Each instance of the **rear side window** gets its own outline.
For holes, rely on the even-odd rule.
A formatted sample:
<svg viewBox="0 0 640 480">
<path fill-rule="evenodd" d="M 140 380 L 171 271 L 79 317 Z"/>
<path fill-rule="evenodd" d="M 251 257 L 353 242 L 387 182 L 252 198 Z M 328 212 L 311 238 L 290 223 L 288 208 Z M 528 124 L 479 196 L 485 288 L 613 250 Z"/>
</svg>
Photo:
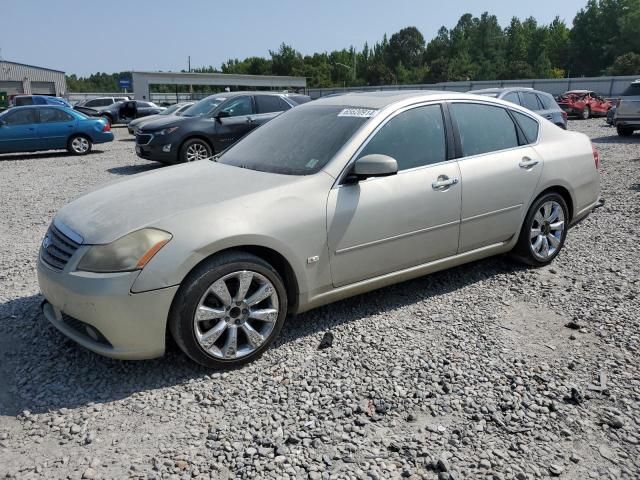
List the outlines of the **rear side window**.
<svg viewBox="0 0 640 480">
<path fill-rule="evenodd" d="M 40 122 L 42 123 L 65 122 L 73 120 L 73 117 L 69 114 L 61 110 L 54 108 L 41 108 L 39 111 L 40 118 Z"/>
<path fill-rule="evenodd" d="M 542 109 L 542 108 L 538 101 L 536 94 L 532 92 L 520 92 L 523 99 L 523 106 L 528 109 L 534 111 Z"/>
<path fill-rule="evenodd" d="M 501 99 L 510 102 L 517 105 L 521 105 L 520 104 L 519 98 L 517 92 L 509 92 Z"/>
<path fill-rule="evenodd" d="M 527 143 L 535 143 L 538 137 L 539 125 L 537 121 L 528 116 L 516 111 L 512 111 L 517 121 L 525 135 Z"/>
<path fill-rule="evenodd" d="M 359 157 L 371 154 L 383 154 L 393 157 L 398 162 L 398 170 L 404 170 L 446 161 L 445 129 L 440 105 L 431 105 L 411 109 L 397 115 L 384 125 L 375 135 L 362 151 Z"/>
<path fill-rule="evenodd" d="M 506 110 L 500 107 L 478 104 L 452 103 L 451 109 L 457 123 L 463 151 L 463 156 L 470 156 L 517 147 L 519 146 L 516 126 Z"/>
<path fill-rule="evenodd" d="M 538 93 L 537 95 L 538 99 L 542 105 L 545 110 L 549 110 L 556 109 L 558 108 L 555 102 L 551 96 L 549 95 L 542 94 Z"/>
<path fill-rule="evenodd" d="M 257 113 L 262 114 L 266 113 L 279 112 L 284 110 L 283 102 L 281 101 L 280 97 L 271 95 L 258 95 L 255 97 L 257 106 Z"/>
<path fill-rule="evenodd" d="M 90 107 L 94 107 L 107 106 L 112 104 L 114 102 L 110 99 L 95 99 L 88 101 L 85 105 L 85 106 Z"/>
<path fill-rule="evenodd" d="M 154 106 L 150 104 L 150 103 L 142 101 L 135 101 L 135 103 L 137 106 L 137 108 L 150 108 Z"/>
</svg>

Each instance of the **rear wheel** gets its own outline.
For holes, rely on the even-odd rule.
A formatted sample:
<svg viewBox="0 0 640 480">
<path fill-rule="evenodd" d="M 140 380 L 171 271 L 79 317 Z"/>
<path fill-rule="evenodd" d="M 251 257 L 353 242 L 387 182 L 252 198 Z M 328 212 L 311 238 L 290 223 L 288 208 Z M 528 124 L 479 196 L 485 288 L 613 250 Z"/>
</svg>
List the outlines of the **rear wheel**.
<svg viewBox="0 0 640 480">
<path fill-rule="evenodd" d="M 231 252 L 212 259 L 201 266 L 189 276 L 177 294 L 169 316 L 169 327 L 173 337 L 182 350 L 194 361 L 207 367 L 227 367 L 240 365 L 258 358 L 268 347 L 277 336 L 285 320 L 287 309 L 287 297 L 283 281 L 275 269 L 259 257 L 243 252 Z"/>
<path fill-rule="evenodd" d="M 587 106 L 585 106 L 582 111 L 581 114 L 581 118 L 584 120 L 586 120 L 590 118 L 591 116 L 591 111 L 589 107 Z"/>
<path fill-rule="evenodd" d="M 519 259 L 532 266 L 542 266 L 551 262 L 560 253 L 565 241 L 569 217 L 567 205 L 563 197 L 555 192 L 551 192 L 540 197 L 532 205 L 526 217 L 514 252 Z"/>
<path fill-rule="evenodd" d="M 80 135 L 75 135 L 68 140 L 67 149 L 69 152 L 75 155 L 84 155 L 90 152 L 92 147 L 92 143 L 90 139 L 84 136 Z"/>
<path fill-rule="evenodd" d="M 634 131 L 632 128 L 627 127 L 617 126 L 617 132 L 619 136 L 628 137 L 632 135 Z"/>
<path fill-rule="evenodd" d="M 183 162 L 189 162 L 207 159 L 212 156 L 212 148 L 204 141 L 198 138 L 187 140 L 182 146 L 180 152 L 180 160 Z"/>
</svg>

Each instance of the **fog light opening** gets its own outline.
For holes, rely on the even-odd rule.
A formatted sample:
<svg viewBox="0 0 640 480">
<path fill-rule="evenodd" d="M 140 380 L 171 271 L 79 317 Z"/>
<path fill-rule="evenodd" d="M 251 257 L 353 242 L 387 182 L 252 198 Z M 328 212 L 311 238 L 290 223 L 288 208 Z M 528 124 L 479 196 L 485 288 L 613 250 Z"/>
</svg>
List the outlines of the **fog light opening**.
<svg viewBox="0 0 640 480">
<path fill-rule="evenodd" d="M 85 328 L 86 332 L 89 337 L 95 341 L 99 341 L 99 336 L 96 330 L 93 328 L 87 325 Z"/>
<path fill-rule="evenodd" d="M 162 149 L 163 152 L 167 153 L 171 151 L 171 144 L 167 144 L 163 146 Z"/>
</svg>

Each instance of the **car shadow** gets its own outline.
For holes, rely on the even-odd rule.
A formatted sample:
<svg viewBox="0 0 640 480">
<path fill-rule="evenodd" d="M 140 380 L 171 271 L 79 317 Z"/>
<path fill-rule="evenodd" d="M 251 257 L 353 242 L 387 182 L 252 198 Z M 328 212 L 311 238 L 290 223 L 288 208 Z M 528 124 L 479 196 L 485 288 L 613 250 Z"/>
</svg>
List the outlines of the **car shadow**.
<svg viewBox="0 0 640 480">
<path fill-rule="evenodd" d="M 112 174 L 121 175 L 131 175 L 155 170 L 163 167 L 163 165 L 155 162 L 150 162 L 152 163 L 139 164 L 124 166 L 113 167 L 106 170 Z"/>
<path fill-rule="evenodd" d="M 636 144 L 640 143 L 640 135 L 636 134 L 628 137 L 622 137 L 616 134 L 609 136 L 594 137 L 590 140 L 594 143 L 607 144 Z"/>
<path fill-rule="evenodd" d="M 135 137 L 130 137 L 132 138 L 123 138 L 117 140 L 120 142 L 135 142 Z"/>
<path fill-rule="evenodd" d="M 0 154 L 0 161 L 8 161 L 38 159 L 58 158 L 63 157 L 76 157 L 81 158 L 81 156 L 77 156 L 70 153 L 66 151 L 55 151 L 32 153 L 6 154 Z M 104 150 L 99 150 L 93 149 L 84 156 L 87 156 L 104 153 Z"/>
<path fill-rule="evenodd" d="M 119 361 L 100 356 L 84 349 L 63 335 L 47 322 L 40 310 L 41 295 L 34 295 L 11 300 L 0 305 L 0 386 L 0 415 L 16 415 L 25 410 L 38 413 L 64 408 L 72 408 L 92 403 L 105 403 L 128 397 L 138 392 L 162 388 L 204 378 L 214 372 L 192 362 L 170 341 L 164 358 L 144 361 Z M 331 304 L 287 319 L 279 337 L 266 355 L 256 362 L 269 362 L 269 367 L 281 363 L 289 345 L 298 339 L 311 336 L 373 315 L 377 315 L 451 292 L 498 275 L 507 275 L 526 268 L 517 264 L 504 255 L 479 261 L 398 284 Z"/>
</svg>

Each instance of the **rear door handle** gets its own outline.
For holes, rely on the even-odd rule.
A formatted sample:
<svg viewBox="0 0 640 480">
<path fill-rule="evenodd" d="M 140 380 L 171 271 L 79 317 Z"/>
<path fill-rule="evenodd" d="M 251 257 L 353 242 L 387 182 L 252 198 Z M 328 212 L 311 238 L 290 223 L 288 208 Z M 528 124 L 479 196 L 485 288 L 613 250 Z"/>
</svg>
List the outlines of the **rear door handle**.
<svg viewBox="0 0 640 480">
<path fill-rule="evenodd" d="M 539 162 L 538 160 L 532 159 L 528 157 L 523 157 L 519 164 L 520 167 L 526 169 L 531 168 L 538 164 Z"/>
<path fill-rule="evenodd" d="M 247 117 L 246 122 L 249 123 L 254 123 L 254 119 L 250 117 Z"/>
<path fill-rule="evenodd" d="M 450 186 L 457 184 L 459 180 L 458 178 L 450 178 L 444 175 L 440 175 L 436 181 L 432 183 L 432 188 L 435 190 L 443 190 Z"/>
</svg>

